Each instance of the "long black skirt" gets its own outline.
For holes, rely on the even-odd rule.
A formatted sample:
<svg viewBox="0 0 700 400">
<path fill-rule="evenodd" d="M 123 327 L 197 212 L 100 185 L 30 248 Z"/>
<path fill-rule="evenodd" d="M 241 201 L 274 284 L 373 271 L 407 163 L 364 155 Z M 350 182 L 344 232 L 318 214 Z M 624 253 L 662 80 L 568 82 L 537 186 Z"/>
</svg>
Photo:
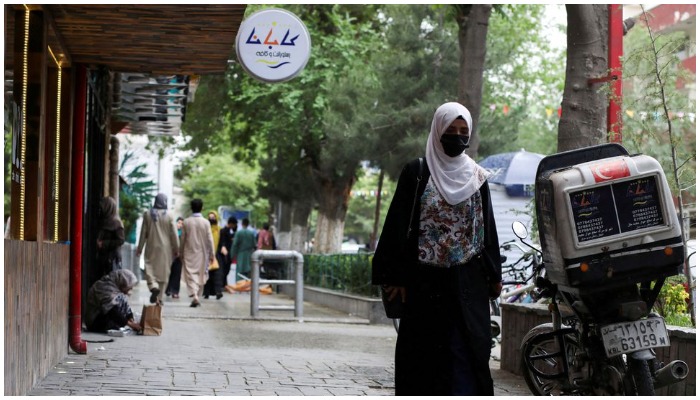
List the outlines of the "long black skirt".
<svg viewBox="0 0 700 400">
<path fill-rule="evenodd" d="M 481 269 L 472 263 L 450 268 L 419 267 L 415 282 L 407 287 L 407 314 L 401 321 L 396 350 L 395 365 L 396 395 L 493 395 L 493 382 L 489 371 L 490 343 L 490 320 L 488 308 L 488 293 L 486 279 Z"/>
</svg>

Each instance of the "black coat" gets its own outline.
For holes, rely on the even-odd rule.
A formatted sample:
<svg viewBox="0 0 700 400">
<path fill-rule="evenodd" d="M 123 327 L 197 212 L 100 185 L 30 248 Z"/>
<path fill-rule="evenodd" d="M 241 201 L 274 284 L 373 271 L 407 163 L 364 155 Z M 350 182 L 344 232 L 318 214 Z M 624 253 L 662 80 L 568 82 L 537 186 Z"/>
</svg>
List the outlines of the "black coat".
<svg viewBox="0 0 700 400">
<path fill-rule="evenodd" d="M 124 227 L 120 227 L 115 230 L 111 230 L 103 228 L 98 231 L 98 239 L 102 241 L 102 248 L 97 248 L 97 257 L 98 269 L 103 276 L 113 271 L 113 270 L 122 268 L 122 262 L 120 250 L 121 247 L 125 241 Z"/>
<path fill-rule="evenodd" d="M 396 353 L 396 395 L 449 395 L 453 384 L 448 377 L 454 364 L 449 349 L 462 346 L 462 354 L 471 366 L 477 379 L 478 393 L 485 395 L 493 394 L 493 386 L 488 365 L 491 345 L 488 294 L 489 282 L 501 282 L 501 270 L 499 246 L 494 216 L 492 210 L 488 183 L 484 183 L 480 189 L 484 213 L 485 249 L 465 265 L 451 268 L 427 270 L 418 264 L 418 240 L 421 198 L 431 173 L 424 161 L 422 174 L 418 180 L 419 160 L 414 160 L 404 167 L 398 182 L 395 194 L 388 211 L 372 264 L 372 283 L 376 285 L 404 286 L 407 292 L 406 314 L 401 321 Z M 461 338 L 455 342 L 454 337 Z"/>
</svg>

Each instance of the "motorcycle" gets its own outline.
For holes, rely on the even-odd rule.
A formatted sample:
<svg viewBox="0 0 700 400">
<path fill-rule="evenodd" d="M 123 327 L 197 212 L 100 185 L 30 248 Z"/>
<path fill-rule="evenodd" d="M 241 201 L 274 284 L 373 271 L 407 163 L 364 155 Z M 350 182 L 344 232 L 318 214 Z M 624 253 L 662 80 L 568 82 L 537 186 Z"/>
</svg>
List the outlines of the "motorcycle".
<svg viewBox="0 0 700 400">
<path fill-rule="evenodd" d="M 674 360 L 665 366 L 656 359 L 655 348 L 670 345 L 664 319 L 651 311 L 666 277 L 679 273 L 683 258 L 683 246 L 666 183 L 658 163 L 646 156 L 629 156 L 621 145 L 603 145 L 545 157 L 538 168 L 535 199 L 542 254 L 536 273 L 534 298 L 549 298 L 552 322 L 533 327 L 523 338 L 520 346 L 522 370 L 529 389 L 536 395 L 655 395 L 655 389 L 686 379 L 689 367 L 683 360 Z M 526 246 L 527 230 L 523 224 L 516 222 L 512 227 L 516 235 Z"/>
</svg>

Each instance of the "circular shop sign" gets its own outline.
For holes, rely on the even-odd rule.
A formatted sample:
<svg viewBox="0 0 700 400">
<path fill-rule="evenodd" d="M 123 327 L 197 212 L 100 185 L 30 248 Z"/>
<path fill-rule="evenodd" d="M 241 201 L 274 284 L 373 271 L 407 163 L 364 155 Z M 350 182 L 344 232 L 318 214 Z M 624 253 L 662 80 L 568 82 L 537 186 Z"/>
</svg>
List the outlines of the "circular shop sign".
<svg viewBox="0 0 700 400">
<path fill-rule="evenodd" d="M 281 82 L 291 79 L 299 74 L 304 68 L 310 56 L 311 46 L 310 36 L 303 22 L 295 15 L 289 11 L 278 9 L 266 9 L 254 13 L 241 23 L 236 40 L 236 50 L 238 59 L 245 70 L 255 78 L 265 82 Z"/>
</svg>

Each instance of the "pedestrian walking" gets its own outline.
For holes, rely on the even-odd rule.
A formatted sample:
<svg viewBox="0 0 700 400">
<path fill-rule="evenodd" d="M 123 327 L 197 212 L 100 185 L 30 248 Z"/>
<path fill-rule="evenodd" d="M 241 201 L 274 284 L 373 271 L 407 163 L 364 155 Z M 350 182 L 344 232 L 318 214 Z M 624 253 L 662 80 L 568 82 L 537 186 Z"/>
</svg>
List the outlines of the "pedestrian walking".
<svg viewBox="0 0 700 400">
<path fill-rule="evenodd" d="M 136 254 L 138 258 L 146 248 L 144 255 L 146 282 L 151 293 L 150 302 L 163 304 L 163 296 L 170 276 L 172 260 L 178 256 L 178 249 L 179 245 L 175 225 L 167 210 L 167 196 L 160 192 L 155 198 L 153 207 L 143 214 L 143 221 Z"/>
<path fill-rule="evenodd" d="M 180 253 L 182 261 L 183 269 L 189 297 L 193 299 L 189 307 L 197 307 L 201 305 L 199 298 L 202 296 L 205 283 L 208 277 L 208 267 L 214 260 L 214 244 L 209 221 L 201 214 L 203 204 L 201 199 L 193 199 L 191 202 L 192 215 L 184 220 L 180 245 Z"/>
<path fill-rule="evenodd" d="M 109 273 L 94 283 L 88 292 L 86 306 L 87 306 L 85 323 L 88 330 L 94 332 L 105 332 L 111 329 L 119 329 L 127 325 L 136 332 L 141 330 L 140 324 L 134 320 L 134 315 L 128 301 L 128 294 L 139 281 L 131 270 L 121 269 Z"/>
<path fill-rule="evenodd" d="M 264 250 L 272 250 L 276 249 L 275 239 L 270 229 L 270 225 L 267 223 L 263 223 L 262 229 L 258 233 L 257 248 Z"/>
<path fill-rule="evenodd" d="M 221 278 L 223 270 L 222 269 L 217 256 L 213 262 L 209 266 L 208 276 L 209 276 L 204 288 L 203 296 L 206 300 L 211 296 L 216 296 L 217 301 L 222 298 L 223 284 Z M 214 243 L 218 246 L 220 234 L 220 231 L 218 223 L 218 213 L 213 210 L 208 213 L 208 219 Z"/>
<path fill-rule="evenodd" d="M 398 181 L 373 260 L 372 283 L 382 286 L 390 298 L 400 296 L 404 305 L 396 346 L 395 361 L 395 395 L 493 395 L 493 382 L 489 371 L 490 336 L 489 297 L 500 291 L 501 281 L 499 246 L 486 172 L 464 153 L 472 133 L 471 115 L 463 105 L 454 102 L 441 105 L 435 112 L 427 142 L 425 159 L 414 160 L 405 165 Z"/>
<path fill-rule="evenodd" d="M 231 257 L 236 259 L 237 267 L 237 272 L 249 277 L 251 272 L 251 255 L 256 249 L 255 233 L 248 229 L 249 223 L 249 219 L 245 217 L 242 221 L 242 228 L 235 233 L 231 250 Z"/>
<path fill-rule="evenodd" d="M 265 222 L 262 227 L 262 229 L 258 232 L 257 249 L 264 250 L 276 250 L 277 248 L 274 235 L 270 227 L 269 223 Z M 281 279 L 281 274 L 283 267 L 284 269 L 285 262 L 281 260 L 267 260 L 263 259 L 261 267 L 261 275 L 267 279 Z"/>
<path fill-rule="evenodd" d="M 228 283 L 228 277 L 231 268 L 231 264 L 233 260 L 229 251 L 233 243 L 233 239 L 237 229 L 238 221 L 233 215 L 227 219 L 227 225 L 220 230 L 219 238 L 219 242 L 217 245 L 217 251 L 216 256 L 222 269 L 222 281 L 225 287 Z M 234 277 L 234 283 L 235 281 L 235 275 Z"/>
<path fill-rule="evenodd" d="M 182 264 L 180 255 L 178 254 L 174 259 L 171 265 L 171 269 L 170 274 L 166 291 L 166 296 L 172 296 L 173 299 L 178 299 L 179 297 L 180 286 L 182 275 Z M 178 217 L 176 221 L 177 234 L 178 236 L 178 241 L 181 240 L 182 227 L 184 219 L 182 217 Z"/>
<path fill-rule="evenodd" d="M 97 238 L 97 267 L 102 276 L 111 272 L 122 268 L 122 258 L 119 250 L 125 239 L 124 225 L 119 217 L 117 205 L 116 201 L 110 197 L 104 197 L 100 202 L 99 217 L 100 223 Z"/>
</svg>

